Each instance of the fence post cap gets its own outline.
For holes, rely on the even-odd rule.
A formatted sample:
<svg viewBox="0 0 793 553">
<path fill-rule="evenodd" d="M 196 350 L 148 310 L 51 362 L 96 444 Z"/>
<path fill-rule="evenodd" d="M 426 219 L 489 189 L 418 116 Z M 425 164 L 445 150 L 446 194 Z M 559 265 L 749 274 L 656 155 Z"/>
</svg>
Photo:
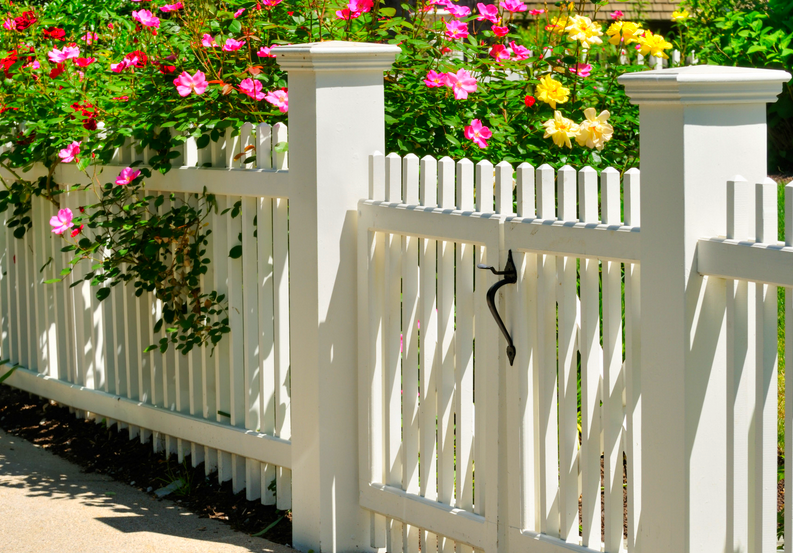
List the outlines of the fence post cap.
<svg viewBox="0 0 793 553">
<path fill-rule="evenodd" d="M 790 74 L 781 70 L 705 65 L 636 72 L 622 75 L 617 80 L 624 86 L 632 104 L 717 104 L 750 103 L 774 103 L 782 89 L 782 84 L 792 79 Z"/>
<path fill-rule="evenodd" d="M 390 68 L 401 50 L 398 46 L 394 45 L 360 42 L 338 41 L 323 42 L 278 46 L 272 48 L 272 53 L 276 55 L 278 64 L 284 71 L 384 71 Z"/>
</svg>

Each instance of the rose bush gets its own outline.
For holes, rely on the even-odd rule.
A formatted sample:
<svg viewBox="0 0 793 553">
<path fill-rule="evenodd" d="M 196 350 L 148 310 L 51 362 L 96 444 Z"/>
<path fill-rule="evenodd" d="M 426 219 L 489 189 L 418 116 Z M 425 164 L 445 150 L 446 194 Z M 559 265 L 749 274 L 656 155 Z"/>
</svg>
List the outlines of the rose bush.
<svg viewBox="0 0 793 553">
<path fill-rule="evenodd" d="M 252 0 L 159 2 L 147 0 L 109 0 L 98 5 L 80 0 L 55 0 L 38 5 L 8 4 L 1 18 L 0 141 L 9 145 L 0 156 L 0 165 L 15 177 L 3 181 L 0 209 L 12 208 L 9 225 L 20 238 L 31 224 L 28 212 L 31 195 L 41 195 L 53 203 L 59 232 L 75 255 L 72 266 L 84 259 L 94 259 L 87 279 L 95 285 L 132 283 L 140 293 L 151 290 L 165 304 L 163 321 L 172 330 L 160 347 L 172 342 L 183 352 L 206 342 L 216 343 L 228 328 L 223 297 L 199 289 L 197 276 L 207 269 L 201 255 L 207 240 L 200 223 L 216 205 L 211 195 L 201 195 L 189 206 L 173 198 L 170 211 L 157 210 L 160 197 L 145 194 L 145 179 L 154 171 L 167 172 L 180 154 L 178 148 L 192 136 L 200 149 L 245 122 L 285 122 L 288 112 L 287 76 L 277 67 L 273 48 L 280 44 L 335 40 L 399 43 L 402 52 L 385 78 L 387 145 L 391 151 L 501 161 L 585 165 L 625 169 L 637 163 L 638 114 L 615 80 L 622 72 L 645 69 L 638 61 L 639 54 L 665 57 L 672 44 L 614 12 L 606 26 L 580 14 L 572 3 L 552 10 L 529 10 L 521 0 L 499 0 L 495 5 L 478 4 L 475 12 L 446 0 L 424 0 L 402 7 L 403 16 L 373 0 Z M 59 209 L 63 185 L 51 179 L 58 163 L 74 163 L 91 177 L 97 202 L 70 216 Z M 94 176 L 89 166 L 110 163 L 117 149 L 127 144 L 150 151 L 147 167 L 138 161 L 112 175 Z M 49 169 L 47 177 L 34 182 L 24 181 L 21 170 L 39 162 Z"/>
</svg>

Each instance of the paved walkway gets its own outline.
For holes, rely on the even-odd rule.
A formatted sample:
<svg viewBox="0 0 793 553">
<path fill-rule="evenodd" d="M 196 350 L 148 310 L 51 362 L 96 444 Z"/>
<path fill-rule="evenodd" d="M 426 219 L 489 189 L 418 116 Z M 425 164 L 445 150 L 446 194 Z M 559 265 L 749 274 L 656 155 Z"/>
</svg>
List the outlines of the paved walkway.
<svg viewBox="0 0 793 553">
<path fill-rule="evenodd" d="M 115 553 L 160 552 L 241 553 L 256 552 L 295 553 L 293 549 L 234 531 L 218 521 L 198 517 L 169 500 L 158 501 L 131 487 L 103 475 L 81 473 L 80 468 L 21 439 L 0 431 L 0 551 L 12 553 Z"/>
</svg>

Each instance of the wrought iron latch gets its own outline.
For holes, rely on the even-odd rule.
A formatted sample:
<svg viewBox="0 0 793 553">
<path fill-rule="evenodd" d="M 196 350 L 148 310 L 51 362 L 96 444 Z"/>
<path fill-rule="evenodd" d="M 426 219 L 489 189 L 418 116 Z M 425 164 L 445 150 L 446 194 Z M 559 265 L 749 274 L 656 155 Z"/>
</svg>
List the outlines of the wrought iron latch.
<svg viewBox="0 0 793 553">
<path fill-rule="evenodd" d="M 510 364 L 512 367 L 516 354 L 516 350 L 513 341 L 498 312 L 495 303 L 495 296 L 499 289 L 505 285 L 517 282 L 517 273 L 515 265 L 513 261 L 511 249 L 509 250 L 507 262 L 503 271 L 498 271 L 493 267 L 482 264 L 476 265 L 480 269 L 484 269 L 492 271 L 496 275 L 502 275 L 505 277 L 490 287 L 487 293 L 487 304 L 498 326 L 508 343 L 506 351 Z"/>
</svg>

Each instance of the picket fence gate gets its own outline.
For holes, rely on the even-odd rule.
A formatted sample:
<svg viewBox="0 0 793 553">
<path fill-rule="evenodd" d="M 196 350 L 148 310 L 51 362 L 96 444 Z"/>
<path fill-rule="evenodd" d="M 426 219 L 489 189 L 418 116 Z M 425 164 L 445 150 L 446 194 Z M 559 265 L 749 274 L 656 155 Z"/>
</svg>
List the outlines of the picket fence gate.
<svg viewBox="0 0 793 553">
<path fill-rule="evenodd" d="M 793 187 L 786 188 L 786 242 L 776 242 L 776 185 L 766 180 L 765 109 L 790 77 L 785 72 L 702 66 L 635 73 L 620 78 L 628 94 L 641 108 L 641 171 L 539 166 L 385 154 L 382 75 L 400 51 L 396 46 L 330 42 L 276 48 L 277 61 L 290 77 L 289 160 L 272 146 L 287 139 L 285 126 L 245 125 L 200 151 L 188 140 L 173 171 L 147 180 L 147 187 L 178 203 L 207 188 L 224 207 L 240 202 L 242 216 L 212 215 L 211 268 L 203 284 L 228 294 L 232 330 L 211 359 L 204 350 L 181 355 L 142 354 L 142 346 L 156 339 L 151 328 L 159 303 L 118 287 L 99 305 L 88 286 L 44 285 L 67 262 L 45 224 L 55 207 L 35 200 L 32 230 L 20 241 L 0 232 L 0 319 L 2 356 L 17 370 L 5 382 L 115 423 L 155 448 L 200 463 L 252 499 L 292 509 L 294 547 L 306 551 L 580 551 L 632 552 L 773 551 L 776 547 L 776 451 L 777 287 L 793 288 Z M 112 175 L 142 154 L 126 146 L 100 174 Z M 60 165 L 54 179 L 67 185 L 87 182 L 73 167 Z M 493 308 L 505 324 L 502 334 L 486 301 L 488 289 L 504 278 Z M 236 155 L 253 145 L 258 167 L 242 167 Z M 72 191 L 63 199 L 72 209 L 85 204 L 84 192 Z M 793 550 L 793 519 L 785 512 L 786 551 Z M 228 250 L 242 240 L 243 258 L 228 260 Z M 787 324 L 793 324 L 793 294 L 786 293 Z M 786 394 L 786 420 L 793 414 L 793 394 Z M 786 340 L 786 360 L 793 364 L 793 344 Z"/>
</svg>

